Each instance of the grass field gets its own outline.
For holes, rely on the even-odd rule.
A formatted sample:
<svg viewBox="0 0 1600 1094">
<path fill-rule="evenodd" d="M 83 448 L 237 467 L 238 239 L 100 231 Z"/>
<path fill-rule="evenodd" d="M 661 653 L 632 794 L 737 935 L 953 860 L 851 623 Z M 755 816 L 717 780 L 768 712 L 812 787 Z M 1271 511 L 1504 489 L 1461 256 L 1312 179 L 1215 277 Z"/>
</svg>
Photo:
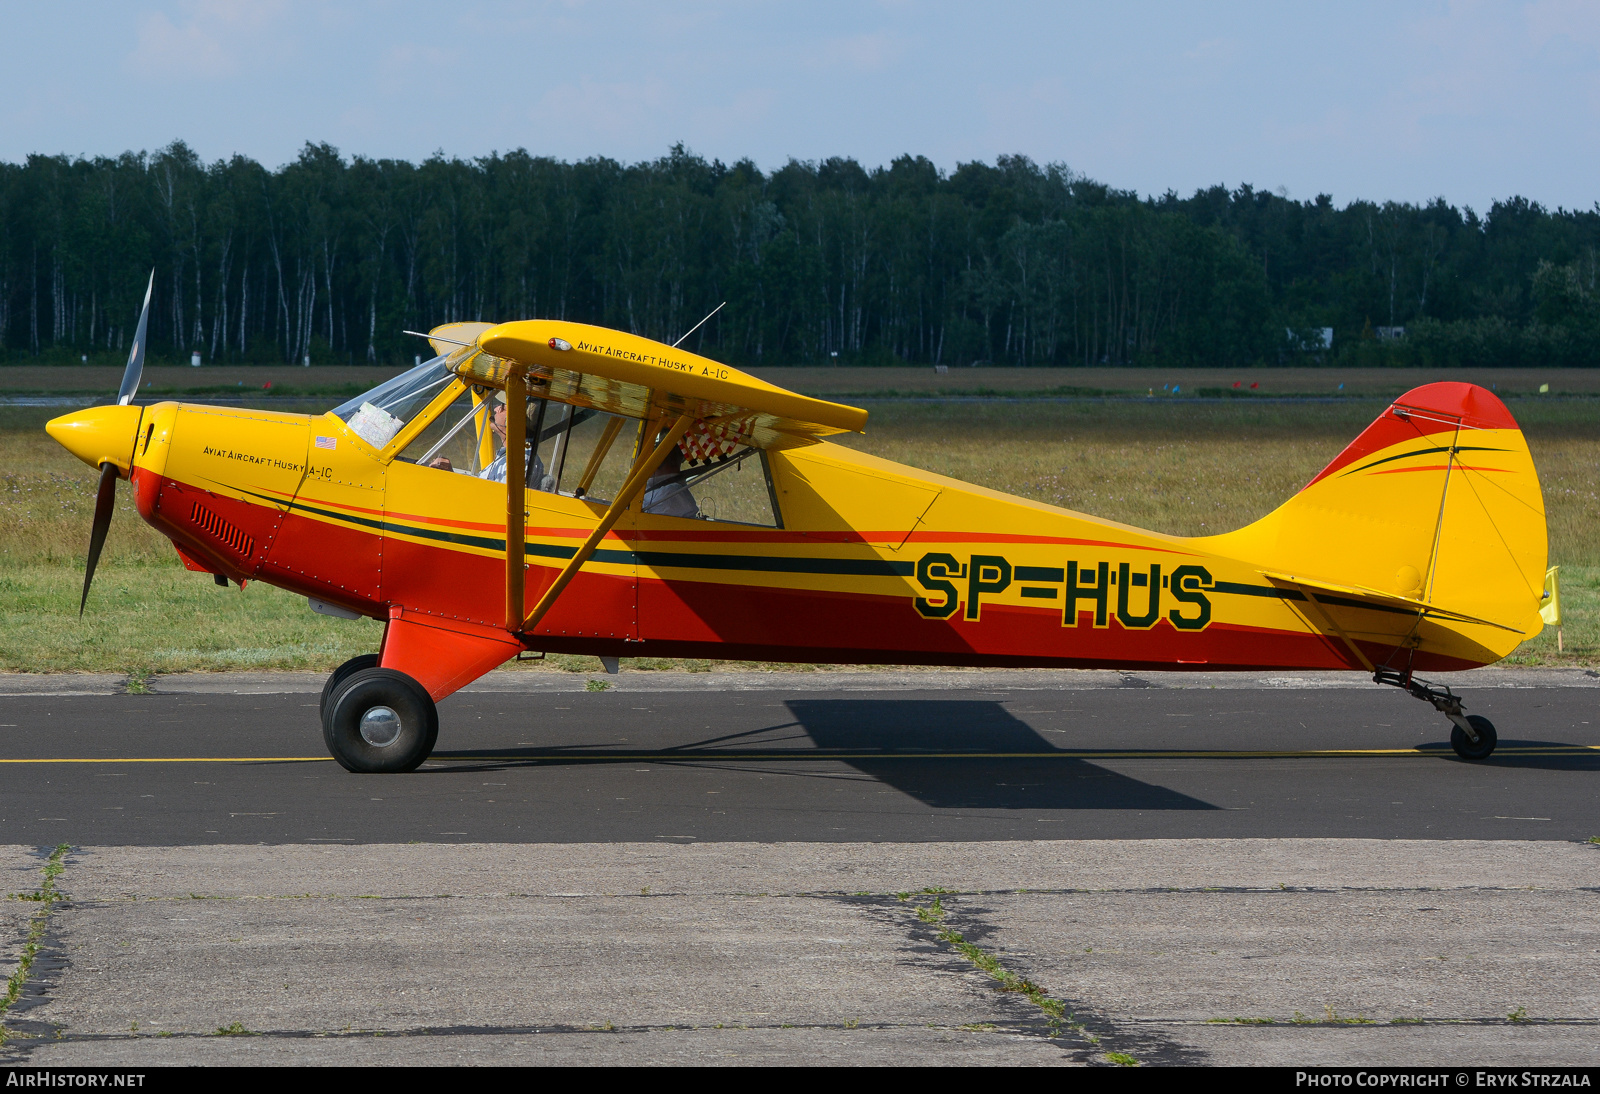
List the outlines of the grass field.
<svg viewBox="0 0 1600 1094">
<path fill-rule="evenodd" d="M 1241 526 L 1273 509 L 1337 454 L 1384 406 L 1377 399 L 1330 403 L 910 401 L 873 403 L 868 433 L 846 442 L 865 451 L 1014 494 L 1177 535 L 1211 534 Z M 0 671 L 161 671 L 272 668 L 326 669 L 377 644 L 379 624 L 328 619 L 309 612 L 302 599 L 262 585 L 224 590 L 180 566 L 168 543 L 140 520 L 124 493 L 83 622 L 76 615 L 95 475 L 43 434 L 42 423 L 59 410 L 12 407 L 0 412 Z M 1600 480 L 1600 400 L 1520 401 L 1513 407 L 1529 439 L 1544 484 L 1551 539 L 1551 562 L 1563 565 L 1566 653 L 1557 655 L 1553 630 L 1517 650 L 1513 663 L 1590 665 L 1600 660 Z M 593 658 L 552 658 L 544 667 L 594 672 Z M 639 660 L 631 666 L 707 668 L 713 664 Z"/>
</svg>

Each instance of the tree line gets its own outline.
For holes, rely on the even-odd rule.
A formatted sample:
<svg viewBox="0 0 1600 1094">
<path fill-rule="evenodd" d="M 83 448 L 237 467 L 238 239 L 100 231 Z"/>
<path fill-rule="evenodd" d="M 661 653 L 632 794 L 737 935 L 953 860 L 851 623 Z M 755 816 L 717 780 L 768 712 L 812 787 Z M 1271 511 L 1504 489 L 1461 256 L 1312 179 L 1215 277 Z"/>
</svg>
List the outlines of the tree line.
<svg viewBox="0 0 1600 1094">
<path fill-rule="evenodd" d="M 569 163 L 520 151 L 467 160 L 438 155 L 421 163 L 344 156 L 326 144 L 308 144 L 294 162 L 273 171 L 242 155 L 206 164 L 181 142 L 156 152 L 92 158 L 38 156 L 0 167 L 0 359 L 15 363 L 124 355 L 150 268 L 157 271 L 150 332 L 152 354 L 223 362 L 399 363 L 423 347 L 403 333 L 450 321 L 547 317 L 602 324 L 672 342 L 721 301 L 727 305 L 687 343 L 700 352 L 744 366 L 801 364 L 1208 365 L 1309 364 L 1600 365 L 1599 210 L 1553 210 L 1514 196 L 1481 213 L 1446 203 L 1299 200 L 1246 186 L 1145 198 L 1018 155 L 941 170 L 920 156 L 869 169 L 850 159 L 789 163 L 766 174 L 750 162 L 710 162 L 677 146 L 658 160 L 627 165 L 604 157 Z"/>
</svg>

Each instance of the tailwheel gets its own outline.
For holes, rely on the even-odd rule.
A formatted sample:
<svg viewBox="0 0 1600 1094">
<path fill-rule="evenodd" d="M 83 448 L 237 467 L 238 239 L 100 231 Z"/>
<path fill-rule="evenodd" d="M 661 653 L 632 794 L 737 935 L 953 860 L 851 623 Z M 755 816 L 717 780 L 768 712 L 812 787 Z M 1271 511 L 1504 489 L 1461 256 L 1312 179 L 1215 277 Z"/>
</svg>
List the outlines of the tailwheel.
<svg viewBox="0 0 1600 1094">
<path fill-rule="evenodd" d="M 436 743 L 438 726 L 436 706 L 426 690 L 412 677 L 392 669 L 370 667 L 352 672 L 334 689 L 324 709 L 323 724 L 325 741 L 331 754 L 346 770 L 357 773 L 389 773 L 414 771 L 428 757 Z"/>
<path fill-rule="evenodd" d="M 377 667 L 379 663 L 379 654 L 362 654 L 348 660 L 334 670 L 327 680 L 321 693 L 320 712 L 325 715 L 331 697 L 340 684 L 356 671 Z"/>
<path fill-rule="evenodd" d="M 1408 670 L 1398 670 L 1381 667 L 1374 672 L 1374 682 L 1400 687 L 1416 698 L 1429 703 L 1452 722 L 1451 743 L 1453 749 L 1461 758 L 1474 761 L 1489 758 L 1498 743 L 1494 725 L 1486 718 L 1476 715 L 1464 715 L 1463 700 L 1448 687 L 1440 688 L 1414 678 Z"/>
<path fill-rule="evenodd" d="M 1493 723 L 1486 718 L 1476 715 L 1465 716 L 1478 739 L 1475 743 L 1465 730 L 1458 725 L 1453 727 L 1451 735 L 1451 746 L 1460 757 L 1467 760 L 1482 760 L 1490 756 L 1497 746 L 1497 734 Z"/>
</svg>

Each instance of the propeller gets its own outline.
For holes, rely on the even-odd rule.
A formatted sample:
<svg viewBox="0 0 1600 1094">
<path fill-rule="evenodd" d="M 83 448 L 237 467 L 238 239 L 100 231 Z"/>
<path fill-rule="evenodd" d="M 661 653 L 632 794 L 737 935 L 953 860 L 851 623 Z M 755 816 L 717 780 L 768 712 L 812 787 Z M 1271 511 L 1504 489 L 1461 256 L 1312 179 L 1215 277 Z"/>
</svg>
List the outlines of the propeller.
<svg viewBox="0 0 1600 1094">
<path fill-rule="evenodd" d="M 80 619 L 84 613 L 88 594 L 107 535 L 114 508 L 118 468 L 112 462 L 101 463 L 85 576 L 80 604 Z M 144 362 L 150 300 L 153 287 L 154 270 L 152 270 L 123 378 L 118 392 L 117 405 L 127 405 L 138 390 Z"/>
</svg>

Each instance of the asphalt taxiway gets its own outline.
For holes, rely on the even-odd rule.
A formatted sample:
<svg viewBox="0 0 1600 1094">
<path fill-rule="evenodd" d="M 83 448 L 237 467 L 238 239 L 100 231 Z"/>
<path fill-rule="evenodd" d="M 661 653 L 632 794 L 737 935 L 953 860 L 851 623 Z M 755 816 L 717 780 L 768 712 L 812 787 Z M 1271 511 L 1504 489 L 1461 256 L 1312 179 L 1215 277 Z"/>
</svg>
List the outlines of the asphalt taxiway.
<svg viewBox="0 0 1600 1094">
<path fill-rule="evenodd" d="M 606 692 L 583 691 L 589 679 L 507 674 L 441 703 L 439 749 L 422 770 L 408 776 L 351 776 L 329 760 L 319 735 L 317 677 L 174 678 L 150 694 L 13 694 L 0 697 L 0 825 L 12 841 L 178 845 L 237 842 L 954 841 L 1076 838 L 1281 837 L 1585 839 L 1600 832 L 1594 777 L 1600 765 L 1600 688 L 1580 674 L 1489 678 L 1467 689 L 1469 709 L 1497 722 L 1501 745 L 1487 763 L 1462 762 L 1447 746 L 1448 721 L 1399 691 L 1341 678 L 1310 678 L 1254 687 L 1110 674 L 907 674 L 720 680 L 702 675 L 622 674 Z"/>
<path fill-rule="evenodd" d="M 1451 680 L 1500 728 L 1500 750 L 1484 764 L 1455 758 L 1441 716 L 1406 696 L 1344 675 L 1233 677 L 1039 673 L 628 674 L 595 680 L 552 673 L 497 673 L 441 705 L 440 751 L 412 776 L 351 776 L 324 757 L 315 716 L 321 677 L 277 674 L 170 677 L 135 695 L 116 677 L 0 677 L 0 889 L 19 898 L 0 902 L 0 978 L 30 960 L 0 1059 L 42 1065 L 146 1066 L 176 1063 L 1196 1063 L 1585 1065 L 1600 1030 L 1600 854 L 1598 677 L 1580 672 L 1497 672 Z"/>
</svg>

